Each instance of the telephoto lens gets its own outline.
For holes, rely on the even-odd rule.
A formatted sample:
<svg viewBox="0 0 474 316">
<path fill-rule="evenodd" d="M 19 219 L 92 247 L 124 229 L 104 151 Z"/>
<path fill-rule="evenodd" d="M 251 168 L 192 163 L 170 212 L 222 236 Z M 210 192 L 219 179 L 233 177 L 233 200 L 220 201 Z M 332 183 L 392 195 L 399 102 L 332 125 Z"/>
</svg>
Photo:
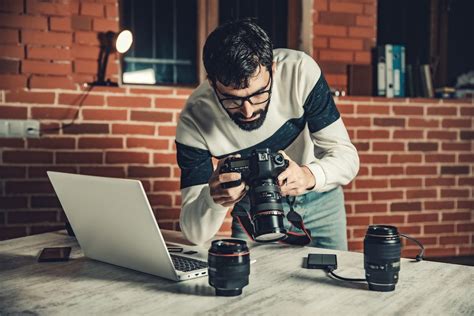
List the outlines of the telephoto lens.
<svg viewBox="0 0 474 316">
<path fill-rule="evenodd" d="M 386 292 L 395 290 L 395 286 L 398 281 L 398 276 L 400 269 L 401 245 L 400 236 L 396 227 L 384 225 L 370 225 L 366 233 L 364 241 L 364 264 L 366 279 L 369 285 L 369 290 Z"/>
<path fill-rule="evenodd" d="M 215 288 L 216 294 L 218 296 L 237 296 L 242 294 L 242 288 L 249 284 L 250 264 L 250 259 L 249 250 L 245 241 L 237 239 L 224 239 L 213 241 L 208 253 L 208 264 L 209 284 Z"/>
</svg>

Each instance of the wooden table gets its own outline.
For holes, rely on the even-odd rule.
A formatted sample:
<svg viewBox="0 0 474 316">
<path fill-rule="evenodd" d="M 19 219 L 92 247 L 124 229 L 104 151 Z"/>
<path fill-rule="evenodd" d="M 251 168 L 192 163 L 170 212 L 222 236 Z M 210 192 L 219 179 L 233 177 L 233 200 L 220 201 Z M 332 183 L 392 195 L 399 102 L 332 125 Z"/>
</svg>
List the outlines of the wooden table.
<svg viewBox="0 0 474 316">
<path fill-rule="evenodd" d="M 251 258 L 258 260 L 251 267 L 250 283 L 239 297 L 215 297 L 213 288 L 209 286 L 207 277 L 176 283 L 153 276 L 85 258 L 75 240 L 62 231 L 0 242 L 0 315 L 12 313 L 48 315 L 63 314 L 69 315 L 120 314 L 124 315 L 141 314 L 170 315 L 386 315 L 474 315 L 474 267 L 431 262 L 415 263 L 407 259 L 402 260 L 399 284 L 394 292 L 377 292 L 369 291 L 366 284 L 349 283 L 329 278 L 323 271 L 303 269 L 303 259 L 309 253 L 336 253 L 338 257 L 338 274 L 349 277 L 363 277 L 363 254 L 350 252 L 334 251 L 312 248 L 293 247 L 277 244 L 256 244 L 251 249 Z M 73 246 L 72 259 L 64 263 L 37 263 L 36 258 L 42 247 Z"/>
</svg>

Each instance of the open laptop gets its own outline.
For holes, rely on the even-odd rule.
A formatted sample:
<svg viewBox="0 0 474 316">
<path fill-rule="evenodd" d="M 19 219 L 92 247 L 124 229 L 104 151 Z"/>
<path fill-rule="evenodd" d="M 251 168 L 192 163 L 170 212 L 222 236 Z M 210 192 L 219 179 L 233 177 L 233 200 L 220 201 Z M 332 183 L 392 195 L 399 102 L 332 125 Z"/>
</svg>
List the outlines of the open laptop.
<svg viewBox="0 0 474 316">
<path fill-rule="evenodd" d="M 170 253 L 158 226 L 142 185 L 138 180 L 121 179 L 71 174 L 47 171 L 47 173 L 57 195 L 71 225 L 85 256 L 97 260 L 151 274 L 172 280 L 179 281 L 186 280 L 207 275 L 206 253 L 198 248 L 178 244 L 175 250 L 184 250 L 179 253 Z"/>
</svg>

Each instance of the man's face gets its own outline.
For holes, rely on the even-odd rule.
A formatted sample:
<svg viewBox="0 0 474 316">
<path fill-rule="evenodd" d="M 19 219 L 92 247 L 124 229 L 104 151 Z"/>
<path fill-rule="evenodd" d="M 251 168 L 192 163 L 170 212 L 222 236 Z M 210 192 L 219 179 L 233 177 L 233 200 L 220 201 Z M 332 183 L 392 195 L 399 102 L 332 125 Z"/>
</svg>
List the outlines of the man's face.
<svg viewBox="0 0 474 316">
<path fill-rule="evenodd" d="M 264 67 L 260 66 L 254 75 L 249 80 L 249 86 L 244 89 L 236 89 L 229 86 L 225 86 L 218 81 L 214 88 L 220 102 L 231 118 L 240 128 L 247 131 L 251 131 L 259 128 L 263 123 L 266 117 L 270 100 L 272 81 L 271 73 Z"/>
</svg>

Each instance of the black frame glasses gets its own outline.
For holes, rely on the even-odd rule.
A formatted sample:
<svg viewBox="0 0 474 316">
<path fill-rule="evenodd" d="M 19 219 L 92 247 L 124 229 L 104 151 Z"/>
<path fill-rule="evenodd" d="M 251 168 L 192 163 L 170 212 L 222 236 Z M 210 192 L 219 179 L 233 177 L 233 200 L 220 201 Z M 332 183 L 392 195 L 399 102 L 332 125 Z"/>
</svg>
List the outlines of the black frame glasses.
<svg viewBox="0 0 474 316">
<path fill-rule="evenodd" d="M 231 110 L 236 109 L 240 109 L 243 105 L 246 100 L 252 105 L 259 105 L 265 103 L 269 101 L 271 97 L 273 79 L 272 78 L 272 72 L 269 70 L 270 76 L 269 80 L 267 84 L 264 88 L 268 87 L 270 85 L 269 89 L 262 91 L 258 91 L 248 96 L 244 97 L 239 97 L 219 98 L 219 94 L 223 95 L 222 94 L 215 85 L 213 87 L 216 93 L 218 99 L 222 106 L 226 109 Z M 264 94 L 268 94 L 268 98 L 262 101 L 256 102 L 252 102 L 251 98 L 260 95 Z M 226 105 L 226 101 L 232 101 L 231 105 Z"/>
</svg>

